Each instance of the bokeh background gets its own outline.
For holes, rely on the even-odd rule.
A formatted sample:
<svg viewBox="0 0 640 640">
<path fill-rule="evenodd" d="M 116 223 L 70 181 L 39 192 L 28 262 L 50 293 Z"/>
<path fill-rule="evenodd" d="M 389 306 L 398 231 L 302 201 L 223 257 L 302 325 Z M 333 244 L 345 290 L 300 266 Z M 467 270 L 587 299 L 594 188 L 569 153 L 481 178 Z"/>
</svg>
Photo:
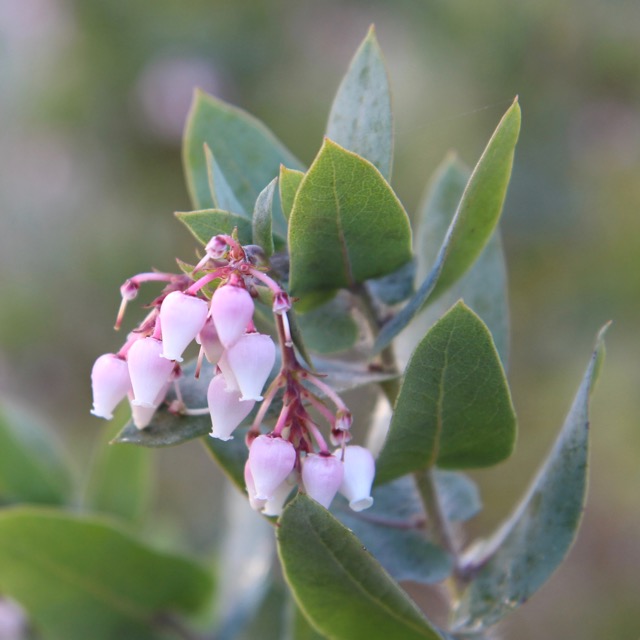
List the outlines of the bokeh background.
<svg viewBox="0 0 640 640">
<path fill-rule="evenodd" d="M 475 474 L 482 487 L 487 510 L 471 524 L 475 534 L 489 533 L 520 496 L 559 428 L 588 359 L 598 327 L 614 319 L 607 341 L 607 362 L 592 404 L 592 446 L 589 499 L 580 536 L 568 559 L 543 590 L 501 627 L 506 640 L 633 639 L 640 637 L 640 339 L 640 4 L 635 0 L 540 0 L 533 2 L 438 0 L 324 0 L 154 0 L 0 0 L 0 387 L 2 395 L 29 407 L 58 432 L 81 479 L 106 426 L 90 415 L 89 369 L 98 354 L 118 348 L 121 337 L 111 332 L 123 279 L 150 266 L 172 270 L 174 256 L 190 259 L 194 242 L 171 213 L 190 209 L 181 169 L 180 138 L 193 87 L 197 85 L 257 115 L 306 163 L 319 147 L 331 100 L 353 52 L 373 21 L 387 61 L 394 95 L 396 150 L 393 184 L 410 213 L 415 210 L 428 177 L 451 147 L 473 165 L 503 112 L 518 93 L 523 112 L 523 127 L 502 226 L 509 266 L 512 319 L 511 383 L 520 421 L 520 438 L 515 457 L 495 469 Z M 187 549 L 213 549 L 222 527 L 219 484 L 223 480 L 196 443 L 151 454 L 157 464 L 152 513 Z"/>
</svg>

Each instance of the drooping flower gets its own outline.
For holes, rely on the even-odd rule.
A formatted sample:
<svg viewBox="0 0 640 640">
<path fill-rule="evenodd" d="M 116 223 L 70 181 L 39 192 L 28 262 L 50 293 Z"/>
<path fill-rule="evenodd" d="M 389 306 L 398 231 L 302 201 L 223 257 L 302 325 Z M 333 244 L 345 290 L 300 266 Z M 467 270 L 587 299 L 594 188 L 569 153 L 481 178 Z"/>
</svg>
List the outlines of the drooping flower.
<svg viewBox="0 0 640 640">
<path fill-rule="evenodd" d="M 162 357 L 169 360 L 182 361 L 182 355 L 189 344 L 194 339 L 204 326 L 208 312 L 208 303 L 203 299 L 174 290 L 165 297 L 160 308 L 160 318 L 162 329 L 162 340 L 163 346 Z"/>
<path fill-rule="evenodd" d="M 227 349 L 234 345 L 244 333 L 254 313 L 254 303 L 248 291 L 243 287 L 227 284 L 217 288 L 211 299 L 210 311 L 220 342 Z"/>
<path fill-rule="evenodd" d="M 152 337 L 146 337 L 134 342 L 127 354 L 128 367 L 133 389 L 133 397 L 132 404 L 141 406 L 154 407 L 156 399 L 169 378 L 174 368 L 174 362 L 161 357 L 162 351 L 162 341 Z"/>
<path fill-rule="evenodd" d="M 326 455 L 311 453 L 306 455 L 302 462 L 302 480 L 307 494 L 312 498 L 328 509 L 331 503 L 343 481 L 344 474 L 343 463 L 338 458 L 331 455 Z"/>
<path fill-rule="evenodd" d="M 227 391 L 223 374 L 217 374 L 211 381 L 208 388 L 207 398 L 212 424 L 211 436 L 225 441 L 232 439 L 232 433 L 253 408 L 255 401 L 245 402 L 241 400 L 239 391 Z"/>
<path fill-rule="evenodd" d="M 104 354 L 97 359 L 93 366 L 91 376 L 93 399 L 93 406 L 91 413 L 96 416 L 104 418 L 108 420 L 113 418 L 112 412 L 115 408 L 126 396 L 131 386 L 127 362 L 115 354 Z"/>
<path fill-rule="evenodd" d="M 259 435 L 251 444 L 249 451 L 249 463 L 256 491 L 256 499 L 263 500 L 268 500 L 274 497 L 275 492 L 278 487 L 287 477 L 294 467 L 296 458 L 296 452 L 292 443 L 278 436 Z"/>
<path fill-rule="evenodd" d="M 370 451 L 363 447 L 355 445 L 345 446 L 343 459 L 344 475 L 339 491 L 349 500 L 349 507 L 355 511 L 361 511 L 370 507 L 374 503 L 370 493 L 375 474 L 375 461 Z M 337 458 L 342 458 L 342 450 L 338 448 L 333 455 Z"/>
<path fill-rule="evenodd" d="M 249 333 L 244 335 L 231 347 L 227 350 L 225 355 L 226 363 L 231 370 L 244 401 L 254 400 L 260 402 L 263 398 L 261 393 L 265 383 L 275 363 L 276 355 L 276 348 L 270 336 L 257 333 Z"/>
</svg>

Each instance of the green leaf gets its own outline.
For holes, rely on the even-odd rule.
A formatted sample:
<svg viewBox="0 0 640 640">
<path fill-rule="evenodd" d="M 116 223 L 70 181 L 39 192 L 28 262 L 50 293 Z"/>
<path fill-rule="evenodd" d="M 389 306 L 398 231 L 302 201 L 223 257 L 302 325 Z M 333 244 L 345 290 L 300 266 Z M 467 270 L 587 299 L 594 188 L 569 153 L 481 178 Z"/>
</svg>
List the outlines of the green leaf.
<svg viewBox="0 0 640 640">
<path fill-rule="evenodd" d="M 411 472 L 428 469 L 436 465 L 445 468 L 487 467 L 508 457 L 513 449 L 516 432 L 516 419 L 504 373 L 490 334 L 480 319 L 460 301 L 439 321 L 433 326 L 415 350 L 407 366 L 387 438 L 377 462 L 376 482 L 383 483 Z"/>
<path fill-rule="evenodd" d="M 377 338 L 374 351 L 378 352 L 390 343 L 392 339 L 402 331 L 422 308 L 430 297 L 436 298 L 461 277 L 477 259 L 497 226 L 502 209 L 511 173 L 515 148 L 520 128 L 520 108 L 516 100 L 503 117 L 473 171 L 431 270 L 415 294 L 400 312 L 384 326 Z"/>
<path fill-rule="evenodd" d="M 287 221 L 289 220 L 295 197 L 301 182 L 304 176 L 304 172 L 287 168 L 283 165 L 280 165 L 279 186 L 280 197 L 283 214 Z"/>
<path fill-rule="evenodd" d="M 12 404 L 4 402 L 0 408 L 0 500 L 52 504 L 62 504 L 68 501 L 71 493 L 72 481 L 68 463 L 55 440 L 52 427 L 41 423 L 27 412 Z"/>
<path fill-rule="evenodd" d="M 335 353 L 346 350 L 354 346 L 359 337 L 360 331 L 358 325 L 352 315 L 351 301 L 345 296 L 338 295 L 327 303 L 303 314 L 296 314 L 297 322 L 302 334 L 303 340 L 307 348 L 318 353 L 325 354 Z"/>
<path fill-rule="evenodd" d="M 390 180 L 393 151 L 393 137 L 390 89 L 381 51 L 375 35 L 375 30 L 372 25 L 367 35 L 357 51 L 339 88 L 331 109 L 326 134 L 330 138 L 345 148 L 365 158 L 375 165 L 386 179 Z"/>
<path fill-rule="evenodd" d="M 209 601 L 212 589 L 211 576 L 188 559 L 155 551 L 106 522 L 88 519 L 64 513 L 34 508 L 16 508 L 0 512 L 0 592 L 15 599 L 26 609 L 44 639 L 57 640 L 109 640 L 116 638 L 143 640 L 157 638 L 159 628 L 152 626 L 160 614 L 173 611 L 196 612 Z"/>
<path fill-rule="evenodd" d="M 434 302 L 432 297 L 428 301 L 428 306 L 412 324 L 409 331 L 415 335 L 422 335 L 432 325 L 460 298 L 482 318 L 492 335 L 503 364 L 507 364 L 509 345 L 509 313 L 507 295 L 507 277 L 505 260 L 499 230 L 496 229 L 478 259 L 464 276 Z M 418 258 L 417 276 L 420 281 L 426 278 L 433 263 L 437 260 L 438 252 L 462 195 L 470 174 L 469 170 L 451 153 L 437 170 L 428 190 L 415 239 L 415 252 Z"/>
<path fill-rule="evenodd" d="M 452 567 L 452 560 L 445 552 L 425 539 L 425 521 L 423 508 L 412 478 L 405 477 L 374 489 L 372 495 L 374 499 L 373 507 L 357 513 L 348 508 L 347 501 L 339 497 L 334 500 L 332 511 L 341 522 L 351 530 L 388 573 L 397 581 L 412 581 L 417 583 L 430 584 L 442 581 L 450 575 Z"/>
<path fill-rule="evenodd" d="M 151 493 L 151 478 L 152 466 L 151 451 L 138 447 L 122 447 L 110 444 L 110 440 L 118 433 L 110 424 L 110 429 L 105 429 L 103 435 L 98 441 L 84 502 L 85 508 L 90 511 L 96 511 L 117 516 L 130 521 L 136 522 L 140 521 L 148 505 Z"/>
<path fill-rule="evenodd" d="M 275 137 L 262 123 L 244 111 L 221 101 L 200 90 L 196 90 L 188 117 L 183 142 L 183 160 L 189 192 L 196 209 L 206 209 L 216 207 L 209 189 L 209 179 L 203 145 L 207 143 L 235 197 L 245 212 L 251 211 L 260 192 L 278 173 L 281 163 L 298 170 L 303 168 L 299 162 Z M 276 231 L 286 234 L 285 218 L 274 220 Z"/>
<path fill-rule="evenodd" d="M 548 579 L 565 557 L 575 538 L 584 509 L 587 479 L 589 418 L 588 413 L 589 400 L 604 354 L 604 327 L 599 333 L 595 350 L 558 438 L 527 493 L 512 515 L 494 535 L 466 559 L 466 571 L 473 580 L 463 596 L 455 616 L 456 627 L 462 630 L 486 628 L 494 624 L 533 595 Z"/>
<path fill-rule="evenodd" d="M 351 287 L 366 280 L 392 273 L 411 260 L 411 231 L 407 215 L 391 188 L 379 172 L 370 162 L 347 150 L 326 138 L 322 148 L 302 181 L 295 199 L 289 223 L 289 242 L 291 262 L 290 287 L 292 295 L 299 296 L 312 292 Z"/>
<path fill-rule="evenodd" d="M 274 245 L 272 231 L 272 211 L 273 199 L 278 178 L 274 178 L 260 193 L 256 201 L 253 216 L 252 227 L 253 243 L 259 245 L 264 251 L 266 256 L 269 257 L 274 253 Z"/>
<path fill-rule="evenodd" d="M 277 530 L 278 550 L 286 579 L 298 604 L 306 616 L 323 635 L 336 640 L 386 640 L 399 637 L 404 640 L 431 639 L 436 640 L 441 637 L 417 607 L 364 548 L 358 539 L 326 510 L 317 503 L 301 493 L 289 503 L 280 519 Z"/>
<path fill-rule="evenodd" d="M 251 244 L 253 232 L 251 220 L 247 218 L 226 211 L 214 209 L 189 212 L 176 212 L 176 217 L 186 226 L 196 239 L 205 244 L 214 236 L 220 234 L 230 235 L 237 226 L 238 231 L 238 237 L 241 244 Z"/>
<path fill-rule="evenodd" d="M 211 207 L 217 209 L 246 215 L 246 212 L 236 198 L 223 173 L 215 159 L 208 144 L 204 143 L 204 150 L 210 194 L 211 194 Z"/>
</svg>

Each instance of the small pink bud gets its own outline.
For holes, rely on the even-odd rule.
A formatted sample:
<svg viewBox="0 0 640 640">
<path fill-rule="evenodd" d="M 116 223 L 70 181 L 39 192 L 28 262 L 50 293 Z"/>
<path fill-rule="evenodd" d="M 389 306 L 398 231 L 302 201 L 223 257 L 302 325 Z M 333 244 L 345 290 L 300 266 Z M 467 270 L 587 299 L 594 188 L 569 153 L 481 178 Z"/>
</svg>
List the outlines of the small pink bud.
<svg viewBox="0 0 640 640">
<path fill-rule="evenodd" d="M 291 304 L 290 299 L 287 293 L 282 291 L 274 295 L 273 305 L 272 309 L 273 313 L 281 315 L 281 314 L 285 313 L 291 309 Z"/>
<path fill-rule="evenodd" d="M 343 409 L 336 411 L 335 429 L 342 431 L 346 431 L 350 430 L 352 423 L 352 414 L 348 410 Z"/>
<path fill-rule="evenodd" d="M 209 363 L 216 364 L 222 355 L 224 348 L 220 341 L 211 316 L 208 316 L 204 325 L 196 337 L 196 342 L 201 345 L 205 356 Z"/>
<path fill-rule="evenodd" d="M 283 438 L 264 435 L 260 435 L 252 442 L 249 452 L 249 463 L 256 490 L 256 498 L 260 500 L 268 500 L 273 498 L 278 487 L 287 477 L 294 467 L 296 458 L 296 453 L 292 444 Z"/>
<path fill-rule="evenodd" d="M 168 294 L 164 299 L 160 308 L 160 318 L 162 330 L 163 353 L 161 357 L 181 362 L 183 352 L 204 326 L 208 312 L 208 303 L 204 300 L 180 291 L 175 291 Z"/>
<path fill-rule="evenodd" d="M 227 284 L 217 288 L 212 297 L 210 311 L 219 338 L 224 347 L 228 348 L 235 344 L 244 333 L 247 326 L 251 320 L 254 312 L 254 304 L 250 294 L 245 288 Z"/>
<path fill-rule="evenodd" d="M 205 250 L 208 256 L 209 257 L 215 260 L 218 259 L 223 258 L 228 246 L 227 242 L 223 236 L 217 235 L 212 237 L 206 245 Z"/>
<path fill-rule="evenodd" d="M 343 480 L 344 473 L 343 464 L 339 458 L 329 455 L 309 453 L 302 462 L 302 479 L 307 494 L 323 506 L 328 509 L 331 502 L 335 496 Z"/>
<path fill-rule="evenodd" d="M 140 284 L 131 279 L 127 279 L 120 288 L 120 292 L 123 299 L 129 301 L 135 299 L 138 293 Z"/>
<path fill-rule="evenodd" d="M 259 401 L 263 399 L 261 393 L 265 383 L 275 363 L 276 353 L 276 348 L 270 336 L 257 333 L 244 334 L 225 354 L 226 363 L 233 373 L 239 389 L 242 395 L 241 399 Z"/>
<path fill-rule="evenodd" d="M 232 433 L 253 408 L 256 402 L 241 402 L 239 391 L 227 391 L 223 374 L 217 374 L 211 381 L 208 388 L 207 399 L 212 422 L 211 436 L 225 441 L 232 439 Z"/>
<path fill-rule="evenodd" d="M 174 368 L 174 362 L 161 357 L 163 347 L 161 341 L 151 337 L 146 337 L 135 342 L 128 351 L 127 357 L 129 372 L 133 389 L 134 399 L 131 404 L 142 406 L 154 407 L 156 398 L 173 372 Z"/>
<path fill-rule="evenodd" d="M 91 377 L 93 397 L 93 406 L 91 413 L 96 416 L 104 418 L 108 420 L 113 418 L 112 411 L 126 396 L 131 386 L 128 368 L 126 361 L 113 354 L 104 354 L 97 359 L 92 368 Z"/>
<path fill-rule="evenodd" d="M 355 511 L 361 511 L 370 507 L 373 503 L 373 499 L 370 494 L 375 474 L 375 464 L 373 456 L 369 450 L 360 446 L 353 445 L 345 447 L 343 463 L 344 469 L 344 477 L 339 490 L 349 501 L 350 508 Z M 336 458 L 340 459 L 342 455 L 342 450 L 338 449 L 333 454 Z"/>
</svg>

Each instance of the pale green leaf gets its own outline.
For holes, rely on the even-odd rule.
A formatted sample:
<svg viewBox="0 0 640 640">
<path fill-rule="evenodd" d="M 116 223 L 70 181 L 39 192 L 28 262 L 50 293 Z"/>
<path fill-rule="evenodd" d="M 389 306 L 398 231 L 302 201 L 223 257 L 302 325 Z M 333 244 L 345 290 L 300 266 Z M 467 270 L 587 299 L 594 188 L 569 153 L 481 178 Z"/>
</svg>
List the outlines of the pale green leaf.
<svg viewBox="0 0 640 640">
<path fill-rule="evenodd" d="M 333 140 L 345 148 L 365 158 L 375 165 L 386 179 L 390 180 L 393 151 L 393 137 L 390 89 L 381 51 L 372 26 L 356 53 L 345 76 L 342 81 L 332 106 L 326 132 L 327 137 Z"/>
<path fill-rule="evenodd" d="M 400 476 L 437 465 L 444 468 L 464 468 L 489 466 L 509 457 L 514 445 L 516 432 L 516 419 L 503 369 L 491 337 L 485 325 L 464 303 L 459 302 L 431 328 L 415 350 L 407 366 L 387 438 L 377 461 L 376 482 L 383 483 Z"/>
<path fill-rule="evenodd" d="M 527 493 L 512 515 L 493 536 L 468 555 L 465 570 L 472 581 L 463 596 L 455 615 L 456 628 L 479 630 L 493 625 L 532 596 L 547 580 L 564 559 L 576 536 L 584 508 L 587 480 L 589 419 L 588 413 L 589 401 L 604 354 L 604 327 L 599 334 L 595 350 L 561 431 L 549 455 L 540 469 Z"/>
</svg>

